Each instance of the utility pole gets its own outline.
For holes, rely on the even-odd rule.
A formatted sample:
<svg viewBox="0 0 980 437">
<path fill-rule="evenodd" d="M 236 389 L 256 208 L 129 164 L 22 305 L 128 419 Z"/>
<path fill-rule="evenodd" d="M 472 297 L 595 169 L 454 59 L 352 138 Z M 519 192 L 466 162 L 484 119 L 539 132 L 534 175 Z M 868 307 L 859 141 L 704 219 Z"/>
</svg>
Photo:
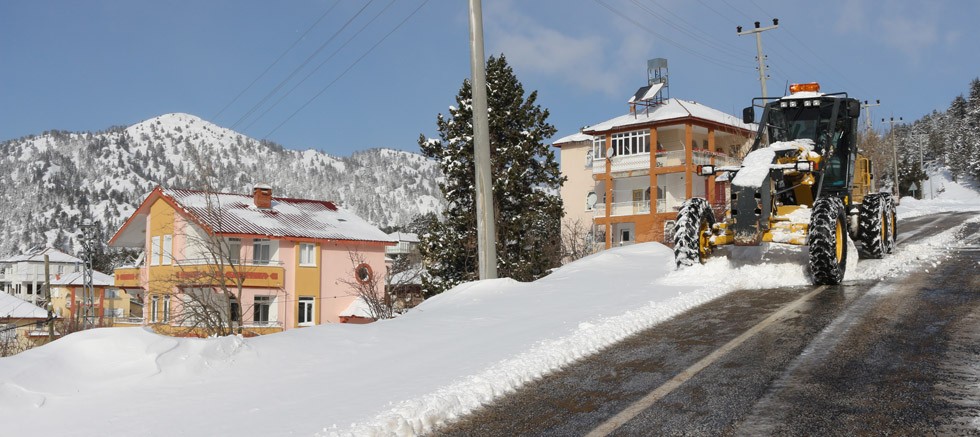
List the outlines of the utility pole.
<svg viewBox="0 0 980 437">
<path fill-rule="evenodd" d="M 497 257 L 495 245 L 495 230 L 490 153 L 488 110 L 486 87 L 482 8 L 481 0 L 469 0 L 470 40 L 471 56 L 474 141 L 474 152 L 478 253 L 479 279 L 497 279 Z"/>
<path fill-rule="evenodd" d="M 767 76 L 766 72 L 765 57 L 763 53 L 761 39 L 761 33 L 768 30 L 778 29 L 778 18 L 773 18 L 773 25 L 761 29 L 759 20 L 754 23 L 754 29 L 742 32 L 742 26 L 737 26 L 737 35 L 741 36 L 744 35 L 755 34 L 757 46 L 757 58 L 759 66 L 758 68 L 760 76 L 762 95 L 764 99 L 768 97 L 766 83 Z"/>
<path fill-rule="evenodd" d="M 49 254 L 44 254 L 44 265 L 45 283 L 43 299 L 47 301 L 45 306 L 46 306 L 48 318 L 48 334 L 49 342 L 54 341 L 54 323 L 53 304 L 51 300 L 51 294 L 50 289 L 51 285 L 50 278 Z"/>
<path fill-rule="evenodd" d="M 92 235 L 94 226 L 91 219 L 87 218 L 83 220 L 82 229 L 82 240 L 84 253 L 83 276 L 84 280 L 83 291 L 83 297 L 81 306 L 82 318 L 82 329 L 88 329 L 95 326 L 95 296 L 93 280 L 93 247 L 92 247 L 94 235 Z"/>
<path fill-rule="evenodd" d="M 874 104 L 870 104 L 868 100 L 865 100 L 861 107 L 866 110 L 865 118 L 866 126 L 866 131 L 869 132 L 873 129 L 873 124 L 871 116 L 871 107 L 880 106 L 880 100 L 876 99 Z"/>
<path fill-rule="evenodd" d="M 897 144 L 895 143 L 893 130 L 896 123 L 902 123 L 902 117 L 899 117 L 897 122 L 893 116 L 887 121 L 890 125 L 888 135 L 893 147 L 894 176 L 895 193 L 896 199 L 900 199 L 898 166 L 897 155 Z M 882 123 L 886 122 L 885 118 L 882 118 Z"/>
</svg>

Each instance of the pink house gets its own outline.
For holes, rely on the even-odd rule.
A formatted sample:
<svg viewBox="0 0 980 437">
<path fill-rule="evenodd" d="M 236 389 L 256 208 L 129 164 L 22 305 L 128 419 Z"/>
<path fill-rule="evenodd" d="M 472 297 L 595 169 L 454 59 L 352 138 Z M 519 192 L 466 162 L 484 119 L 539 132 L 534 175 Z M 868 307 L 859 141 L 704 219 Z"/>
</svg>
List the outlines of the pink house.
<svg viewBox="0 0 980 437">
<path fill-rule="evenodd" d="M 144 255 L 133 265 L 115 269 L 115 286 L 143 296 L 144 307 L 143 322 L 160 332 L 179 335 L 201 335 L 208 326 L 242 319 L 241 329 L 247 334 L 260 334 L 325 323 L 336 323 L 370 315 L 360 310 L 358 290 L 372 289 L 380 295 L 384 291 L 385 247 L 396 244 L 385 233 L 352 213 L 328 201 L 272 197 L 272 187 L 257 184 L 250 195 L 155 188 L 108 243 L 112 247 L 140 248 Z"/>
</svg>

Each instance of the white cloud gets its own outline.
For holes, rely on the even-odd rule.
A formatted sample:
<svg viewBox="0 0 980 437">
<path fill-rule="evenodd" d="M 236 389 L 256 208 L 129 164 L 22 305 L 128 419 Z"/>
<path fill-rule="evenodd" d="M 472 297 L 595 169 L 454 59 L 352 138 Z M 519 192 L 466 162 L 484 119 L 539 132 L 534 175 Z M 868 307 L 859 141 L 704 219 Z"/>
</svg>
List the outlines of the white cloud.
<svg viewBox="0 0 980 437">
<path fill-rule="evenodd" d="M 940 45 L 949 45 L 958 41 L 958 34 L 954 31 L 944 33 L 940 31 L 941 22 L 945 5 L 943 1 L 925 2 L 902 2 L 896 1 L 883 4 L 866 0 L 844 0 L 835 28 L 839 33 L 865 36 L 882 45 L 896 50 L 904 54 L 915 63 L 929 51 Z"/>
<path fill-rule="evenodd" d="M 491 53 L 503 53 L 515 68 L 524 71 L 551 76 L 585 91 L 600 92 L 610 96 L 621 96 L 625 99 L 641 84 L 645 82 L 645 62 L 653 48 L 652 38 L 629 26 L 590 25 L 575 20 L 559 22 L 561 27 L 552 27 L 520 10 L 510 1 L 490 2 L 485 18 L 486 35 Z M 591 29 L 606 29 L 605 35 Z M 615 29 L 611 34 L 607 29 Z"/>
</svg>

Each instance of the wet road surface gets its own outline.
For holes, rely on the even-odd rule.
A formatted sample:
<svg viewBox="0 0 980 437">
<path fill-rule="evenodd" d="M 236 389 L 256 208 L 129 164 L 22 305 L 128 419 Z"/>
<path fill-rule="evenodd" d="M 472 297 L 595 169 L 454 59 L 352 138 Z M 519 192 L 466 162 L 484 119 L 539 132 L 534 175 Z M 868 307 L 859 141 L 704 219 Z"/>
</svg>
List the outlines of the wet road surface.
<svg viewBox="0 0 980 437">
<path fill-rule="evenodd" d="M 442 436 L 542 435 L 547 436 L 606 435 L 980 435 L 980 273 L 980 223 L 970 223 L 963 234 L 967 246 L 954 252 L 937 267 L 902 278 L 900 282 L 848 283 L 835 287 L 737 291 L 698 307 L 527 386 L 433 433 Z M 900 222 L 899 244 L 916 242 L 963 223 L 976 213 L 924 216 Z M 685 370 L 781 309 L 817 290 L 800 305 L 694 374 L 686 375 Z M 675 389 L 614 427 L 609 421 L 679 374 L 691 377 Z"/>
</svg>

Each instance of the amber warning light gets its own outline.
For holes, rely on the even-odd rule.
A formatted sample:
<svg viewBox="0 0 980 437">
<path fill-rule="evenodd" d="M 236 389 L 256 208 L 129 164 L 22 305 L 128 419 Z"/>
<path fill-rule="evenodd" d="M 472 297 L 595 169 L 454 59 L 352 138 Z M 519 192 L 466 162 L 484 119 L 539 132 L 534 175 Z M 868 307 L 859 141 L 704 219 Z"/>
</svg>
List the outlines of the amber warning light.
<svg viewBox="0 0 980 437">
<path fill-rule="evenodd" d="M 820 92 L 820 87 L 819 83 L 815 82 L 810 83 L 796 84 L 790 84 L 790 93 L 805 92 Z"/>
</svg>

